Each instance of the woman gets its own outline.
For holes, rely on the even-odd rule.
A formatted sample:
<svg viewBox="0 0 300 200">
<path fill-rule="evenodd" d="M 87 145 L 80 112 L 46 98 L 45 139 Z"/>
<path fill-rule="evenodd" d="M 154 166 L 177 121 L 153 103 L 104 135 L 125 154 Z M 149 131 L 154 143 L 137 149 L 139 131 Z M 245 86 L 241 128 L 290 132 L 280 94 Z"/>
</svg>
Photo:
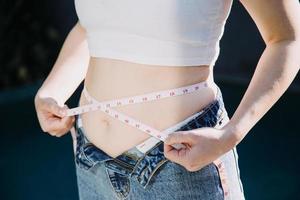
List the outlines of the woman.
<svg viewBox="0 0 300 200">
<path fill-rule="evenodd" d="M 51 72 L 37 93 L 35 100 L 37 113 L 42 130 L 54 136 L 60 137 L 68 132 L 74 125 L 76 136 L 74 143 L 78 185 L 80 199 L 240 199 L 244 199 L 242 184 L 240 180 L 237 159 L 236 147 L 255 124 L 271 107 L 290 85 L 299 69 L 300 31 L 300 10 L 298 1 L 271 0 L 266 2 L 258 0 L 241 0 L 257 25 L 266 45 L 249 86 L 241 102 L 231 119 L 227 115 L 223 102 L 221 92 L 214 82 L 213 67 L 219 52 L 218 46 L 231 5 L 233 0 L 163 1 L 140 1 L 136 0 L 116 1 L 95 1 L 75 0 L 79 20 L 67 37 L 56 62 Z M 84 78 L 84 88 L 79 103 L 82 107 L 69 110 L 65 103 Z M 154 101 L 146 101 L 152 91 L 162 95 L 168 93 L 172 98 L 158 98 Z M 126 97 L 127 104 L 120 106 L 117 101 Z M 125 123 L 120 122 L 119 115 L 125 117 Z M 184 94 L 178 94 L 184 85 L 189 88 L 182 90 Z M 139 101 L 137 95 L 144 95 L 143 99 Z M 148 130 L 160 133 L 159 137 Z M 137 100 L 139 104 L 129 105 Z M 150 129 L 142 129 L 140 125 Z"/>
</svg>

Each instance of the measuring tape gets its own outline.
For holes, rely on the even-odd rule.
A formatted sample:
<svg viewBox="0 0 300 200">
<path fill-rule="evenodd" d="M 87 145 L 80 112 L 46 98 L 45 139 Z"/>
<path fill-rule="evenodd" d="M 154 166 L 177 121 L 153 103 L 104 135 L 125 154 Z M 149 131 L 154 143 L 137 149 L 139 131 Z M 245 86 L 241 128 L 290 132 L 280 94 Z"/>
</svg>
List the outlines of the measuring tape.
<svg viewBox="0 0 300 200">
<path fill-rule="evenodd" d="M 89 104 L 67 110 L 67 116 L 80 115 L 80 114 L 92 111 L 100 110 L 106 113 L 112 117 L 121 121 L 128 125 L 132 126 L 154 137 L 152 137 L 137 146 L 136 146 L 141 152 L 145 152 L 148 148 L 152 146 L 159 141 L 164 141 L 173 130 L 169 128 L 163 131 L 160 131 L 145 124 L 140 121 L 129 116 L 112 109 L 114 107 L 131 104 L 142 103 L 160 99 L 187 94 L 194 92 L 202 88 L 208 87 L 208 81 L 205 81 L 182 87 L 166 90 L 149 93 L 107 101 L 99 101 L 90 96 L 85 86 L 83 89 L 83 93 L 89 103 Z M 184 144 L 177 144 L 172 145 L 175 149 L 185 148 Z M 200 114 L 199 112 L 195 114 Z"/>
</svg>

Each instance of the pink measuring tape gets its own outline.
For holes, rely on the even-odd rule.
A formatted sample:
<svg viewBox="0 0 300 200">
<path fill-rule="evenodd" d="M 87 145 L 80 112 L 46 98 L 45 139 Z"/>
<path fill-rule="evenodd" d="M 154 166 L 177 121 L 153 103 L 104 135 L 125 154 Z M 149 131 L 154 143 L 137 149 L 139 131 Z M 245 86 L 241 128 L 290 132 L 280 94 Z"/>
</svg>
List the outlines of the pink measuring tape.
<svg viewBox="0 0 300 200">
<path fill-rule="evenodd" d="M 83 88 L 83 92 L 89 104 L 67 110 L 67 116 L 79 115 L 80 114 L 92 111 L 100 110 L 106 113 L 112 117 L 121 121 L 142 131 L 152 136 L 153 136 L 144 142 L 136 146 L 141 152 L 145 152 L 152 146 L 159 141 L 164 141 L 170 133 L 174 132 L 168 129 L 160 131 L 145 124 L 129 116 L 112 109 L 112 107 L 147 102 L 164 98 L 182 95 L 194 92 L 201 88 L 208 87 L 208 81 L 204 81 L 202 82 L 182 87 L 166 90 L 159 91 L 140 95 L 122 98 L 113 100 L 105 101 L 100 102 L 90 96 L 86 88 Z M 173 147 L 177 149 L 186 148 L 183 144 L 174 144 Z"/>
</svg>

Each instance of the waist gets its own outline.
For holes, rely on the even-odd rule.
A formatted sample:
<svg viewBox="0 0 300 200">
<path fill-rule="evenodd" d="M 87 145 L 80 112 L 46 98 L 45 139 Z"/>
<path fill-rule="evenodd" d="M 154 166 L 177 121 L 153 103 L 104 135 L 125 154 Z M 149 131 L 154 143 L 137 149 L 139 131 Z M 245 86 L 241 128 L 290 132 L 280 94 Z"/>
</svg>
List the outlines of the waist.
<svg viewBox="0 0 300 200">
<path fill-rule="evenodd" d="M 171 89 L 202 82 L 205 81 L 209 83 L 214 83 L 206 80 L 213 80 L 211 70 L 208 66 L 190 66 L 182 68 L 173 68 L 169 66 L 163 66 L 154 68 L 148 65 L 142 65 L 119 60 L 92 58 L 90 64 L 89 69 L 85 81 L 85 87 L 91 96 L 96 100 L 101 102 L 148 93 Z M 210 84 L 194 93 L 138 104 L 120 106 L 116 107 L 115 110 L 126 114 L 158 130 L 163 130 L 177 123 L 194 114 L 214 100 L 217 94 L 214 84 Z M 134 129 L 130 126 L 126 126 L 100 110 L 82 115 L 83 126 L 85 130 L 87 138 L 96 146 L 106 152 L 111 156 L 115 156 L 144 141 L 151 136 L 138 129 Z M 82 105 L 88 104 L 87 98 L 82 94 L 79 104 Z"/>
<path fill-rule="evenodd" d="M 224 106 L 222 94 L 218 86 L 217 88 L 217 94 L 215 100 L 211 102 L 211 103 L 187 118 L 172 126 L 167 128 L 164 132 L 173 132 L 182 130 L 182 131 L 194 129 L 204 127 L 211 127 L 220 128 L 226 124 L 229 119 L 226 111 Z M 110 156 L 110 153 L 107 154 L 106 149 L 96 148 L 93 150 L 85 151 L 85 148 L 89 148 L 93 145 L 90 140 L 85 136 L 86 132 L 82 125 L 81 117 L 79 115 L 76 120 L 75 126 L 77 130 L 78 135 L 77 137 L 78 143 L 84 147 L 79 149 L 84 151 L 89 159 L 84 159 L 83 162 L 89 161 L 92 162 L 101 162 L 105 160 L 110 160 L 114 159 Z M 117 156 L 113 158 L 124 162 L 133 163 L 140 159 L 144 158 L 148 153 L 154 151 L 158 148 L 162 148 L 162 141 L 157 141 L 159 142 L 154 142 L 150 149 L 146 150 L 148 151 L 141 152 L 139 148 L 140 144 L 127 150 Z M 95 165 L 92 163 L 82 163 L 86 166 L 90 166 Z M 120 140 L 124 143 L 126 141 Z M 161 150 L 157 152 L 161 152 Z M 153 156 L 154 155 L 150 153 Z"/>
<path fill-rule="evenodd" d="M 213 80 L 212 68 L 206 65 L 194 66 L 174 67 L 170 66 L 148 65 L 120 60 L 107 58 L 93 58 L 92 56 L 85 80 L 85 85 L 89 91 L 96 99 L 100 100 L 113 99 L 117 97 L 130 96 L 137 94 L 179 87 L 208 80 Z"/>
</svg>

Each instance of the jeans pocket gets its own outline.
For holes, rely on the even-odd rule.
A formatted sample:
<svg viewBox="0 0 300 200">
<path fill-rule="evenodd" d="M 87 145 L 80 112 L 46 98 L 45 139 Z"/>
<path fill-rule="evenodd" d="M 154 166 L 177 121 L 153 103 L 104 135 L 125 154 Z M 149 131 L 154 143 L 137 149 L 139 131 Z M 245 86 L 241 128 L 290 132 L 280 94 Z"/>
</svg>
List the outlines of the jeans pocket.
<svg viewBox="0 0 300 200">
<path fill-rule="evenodd" d="M 128 176 L 121 173 L 119 173 L 111 169 L 106 167 L 106 173 L 109 180 L 111 186 L 118 198 L 123 199 L 124 199 L 129 195 L 130 189 L 130 183 L 129 178 Z"/>
<path fill-rule="evenodd" d="M 167 184 L 169 182 L 177 182 L 181 184 L 180 182 L 184 181 L 183 178 L 187 181 L 194 180 L 208 180 L 211 175 L 211 169 L 212 167 L 208 165 L 199 170 L 192 172 L 189 171 L 183 166 L 182 165 L 167 159 L 167 160 L 153 176 L 155 181 Z M 194 177 L 191 179 L 189 178 Z"/>
<path fill-rule="evenodd" d="M 174 162 L 168 161 L 161 168 L 156 174 L 152 182 L 151 180 L 150 189 L 155 189 L 163 190 L 163 192 L 156 192 L 163 196 L 166 195 L 171 200 L 170 195 L 176 199 L 191 199 L 224 200 L 224 192 L 219 181 L 219 174 L 214 164 L 210 164 L 197 171 L 190 172 L 186 168 L 179 164 Z"/>
<path fill-rule="evenodd" d="M 160 185 L 164 185 L 168 184 L 170 185 L 175 184 L 176 180 L 174 179 L 184 176 L 184 174 L 185 168 L 182 166 L 178 164 L 167 159 L 157 166 L 149 178 L 149 185 L 156 184 Z"/>
</svg>

